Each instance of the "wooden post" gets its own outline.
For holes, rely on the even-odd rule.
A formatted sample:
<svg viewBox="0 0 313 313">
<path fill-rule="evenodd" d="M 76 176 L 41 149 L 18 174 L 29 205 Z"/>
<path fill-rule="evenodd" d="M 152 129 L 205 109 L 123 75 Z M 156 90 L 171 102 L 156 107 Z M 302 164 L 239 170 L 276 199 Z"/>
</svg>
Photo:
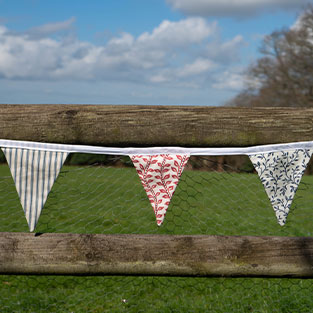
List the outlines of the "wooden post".
<svg viewBox="0 0 313 313">
<path fill-rule="evenodd" d="M 57 143 L 80 144 L 106 146 L 179 146 L 210 147 L 243 146 L 280 143 L 299 141 L 308 141 L 313 139 L 313 108 L 242 108 L 183 106 L 117 106 L 85 105 L 0 105 L 0 139 L 10 139 Z"/>
<path fill-rule="evenodd" d="M 313 277 L 313 237 L 264 237 L 232 236 L 185 236 L 163 235 L 112 235 L 90 234 L 61 234 L 57 233 L 36 235 L 28 233 L 0 233 L 0 274 L 31 274 L 92 275 L 157 275 L 180 276 L 217 276 L 230 277 L 237 276 L 246 277 L 250 276 L 259 277 Z"/>
</svg>

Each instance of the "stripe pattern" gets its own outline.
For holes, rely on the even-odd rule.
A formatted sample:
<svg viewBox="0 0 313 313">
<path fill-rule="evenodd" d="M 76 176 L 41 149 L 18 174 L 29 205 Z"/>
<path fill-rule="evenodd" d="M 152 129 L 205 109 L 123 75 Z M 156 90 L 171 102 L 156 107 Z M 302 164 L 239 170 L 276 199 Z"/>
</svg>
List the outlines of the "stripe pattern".
<svg viewBox="0 0 313 313">
<path fill-rule="evenodd" d="M 42 210 L 47 198 L 68 154 L 65 152 L 60 152 L 44 151 L 15 148 L 2 148 L 8 163 L 25 215 L 27 221 L 31 232 L 34 231 Z"/>
</svg>

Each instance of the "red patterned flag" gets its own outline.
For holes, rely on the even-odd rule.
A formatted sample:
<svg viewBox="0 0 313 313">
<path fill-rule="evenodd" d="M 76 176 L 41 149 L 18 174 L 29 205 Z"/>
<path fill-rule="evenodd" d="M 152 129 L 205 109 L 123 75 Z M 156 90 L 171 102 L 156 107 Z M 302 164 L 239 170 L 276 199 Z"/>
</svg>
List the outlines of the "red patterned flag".
<svg viewBox="0 0 313 313">
<path fill-rule="evenodd" d="M 189 158 L 189 154 L 174 155 L 168 154 L 163 155 L 132 155 L 130 157 L 135 167 L 155 213 L 158 226 L 162 224 L 168 207 L 184 168 Z"/>
</svg>

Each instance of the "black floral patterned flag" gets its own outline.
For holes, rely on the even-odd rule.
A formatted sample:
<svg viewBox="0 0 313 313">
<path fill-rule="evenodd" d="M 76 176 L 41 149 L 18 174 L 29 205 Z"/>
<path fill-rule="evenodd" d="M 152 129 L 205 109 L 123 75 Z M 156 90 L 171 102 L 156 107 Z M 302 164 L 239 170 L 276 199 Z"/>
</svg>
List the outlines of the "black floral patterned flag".
<svg viewBox="0 0 313 313">
<path fill-rule="evenodd" d="M 249 155 L 250 159 L 254 166 L 259 176 L 273 207 L 279 224 L 283 226 L 286 222 L 287 217 L 295 194 L 304 172 L 311 157 L 313 150 L 305 149 L 295 149 L 295 150 L 264 153 Z"/>
</svg>

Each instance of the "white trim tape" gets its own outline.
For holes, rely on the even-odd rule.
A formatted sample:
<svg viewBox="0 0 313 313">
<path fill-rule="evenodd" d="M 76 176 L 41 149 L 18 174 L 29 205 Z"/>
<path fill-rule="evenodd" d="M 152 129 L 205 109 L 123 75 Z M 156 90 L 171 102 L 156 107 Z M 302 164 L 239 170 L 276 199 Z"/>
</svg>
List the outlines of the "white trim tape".
<svg viewBox="0 0 313 313">
<path fill-rule="evenodd" d="M 18 148 L 32 150 L 38 150 L 62 152 L 73 153 L 107 154 L 112 155 L 147 155 L 170 154 L 188 154 L 198 156 L 208 156 L 231 155 L 252 155 L 262 153 L 267 153 L 279 151 L 285 151 L 299 149 L 313 149 L 313 141 L 289 143 L 285 144 L 280 144 L 266 145 L 247 147 L 213 148 L 198 148 L 176 147 L 151 147 L 143 148 L 129 147 L 123 148 L 80 145 L 55 144 L 49 143 L 43 143 L 27 141 L 23 141 L 0 139 L 0 147 L 7 148 Z"/>
</svg>

